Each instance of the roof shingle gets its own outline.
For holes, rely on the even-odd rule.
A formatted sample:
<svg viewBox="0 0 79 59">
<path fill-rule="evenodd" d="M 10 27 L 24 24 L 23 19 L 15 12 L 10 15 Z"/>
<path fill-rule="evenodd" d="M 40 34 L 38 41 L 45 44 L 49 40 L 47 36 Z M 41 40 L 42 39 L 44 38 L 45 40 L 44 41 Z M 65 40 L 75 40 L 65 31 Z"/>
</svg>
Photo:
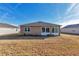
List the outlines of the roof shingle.
<svg viewBox="0 0 79 59">
<path fill-rule="evenodd" d="M 4 23 L 0 23 L 0 28 L 17 28 L 17 26 L 15 26 L 8 24 Z"/>
<path fill-rule="evenodd" d="M 47 22 L 43 22 L 39 21 L 41 22 L 35 22 L 27 24 L 23 24 L 22 26 L 55 26 L 53 25 L 57 26 L 61 26 L 60 25 L 48 23 Z"/>
</svg>

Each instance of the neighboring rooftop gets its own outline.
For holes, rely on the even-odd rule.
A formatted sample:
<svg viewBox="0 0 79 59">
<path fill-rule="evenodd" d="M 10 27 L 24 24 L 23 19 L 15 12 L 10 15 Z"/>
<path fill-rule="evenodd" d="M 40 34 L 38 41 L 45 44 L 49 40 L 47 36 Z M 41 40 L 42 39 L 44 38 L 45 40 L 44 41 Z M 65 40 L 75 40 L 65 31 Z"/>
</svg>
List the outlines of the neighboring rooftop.
<svg viewBox="0 0 79 59">
<path fill-rule="evenodd" d="M 12 25 L 4 23 L 0 23 L 0 28 L 17 28 L 17 26 Z"/>
<path fill-rule="evenodd" d="M 79 28 L 79 24 L 71 24 L 73 25 L 68 25 L 62 28 Z"/>
<path fill-rule="evenodd" d="M 24 26 L 55 26 L 53 25 L 57 26 L 61 26 L 59 25 L 50 23 L 39 21 L 40 22 L 36 22 L 25 24 L 21 25 Z"/>
</svg>

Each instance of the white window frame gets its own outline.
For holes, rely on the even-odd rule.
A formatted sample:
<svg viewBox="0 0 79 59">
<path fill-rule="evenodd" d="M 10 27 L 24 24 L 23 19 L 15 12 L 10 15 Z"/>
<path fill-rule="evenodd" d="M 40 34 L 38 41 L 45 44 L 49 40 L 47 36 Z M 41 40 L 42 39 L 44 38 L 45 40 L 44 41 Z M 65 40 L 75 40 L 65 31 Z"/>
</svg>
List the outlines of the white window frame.
<svg viewBox="0 0 79 59">
<path fill-rule="evenodd" d="M 30 28 L 29 27 L 25 27 L 24 31 L 25 29 L 25 33 L 26 32 L 30 32 Z M 26 30 L 27 30 L 28 31 L 26 31 Z"/>
<path fill-rule="evenodd" d="M 48 27 L 43 27 L 41 28 L 45 28 L 45 32 L 41 31 L 44 33 L 49 33 L 50 32 L 50 28 Z M 47 28 L 49 28 L 49 32 L 46 31 Z"/>
<path fill-rule="evenodd" d="M 58 27 L 54 27 L 52 29 L 54 28 L 54 32 L 51 33 L 58 33 L 59 29 Z"/>
</svg>

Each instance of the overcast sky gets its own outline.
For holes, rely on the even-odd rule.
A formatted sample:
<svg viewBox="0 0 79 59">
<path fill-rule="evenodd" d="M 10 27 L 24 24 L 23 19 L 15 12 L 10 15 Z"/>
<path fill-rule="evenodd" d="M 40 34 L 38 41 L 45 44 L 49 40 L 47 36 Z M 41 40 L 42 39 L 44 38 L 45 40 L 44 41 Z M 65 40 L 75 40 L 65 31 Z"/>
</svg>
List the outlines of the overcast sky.
<svg viewBox="0 0 79 59">
<path fill-rule="evenodd" d="M 48 4 L 44 3 L 38 3 L 40 4 L 36 3 L 38 4 L 34 3 L 28 3 L 24 4 L 20 3 L 19 4 L 17 3 L 13 3 L 9 4 L 7 3 L 5 4 L 0 4 L 0 22 L 12 24 L 19 25 L 21 24 L 33 22 L 40 21 L 51 22 L 49 23 L 59 24 L 64 26 L 70 24 L 79 24 L 79 4 L 74 4 L 60 3 L 61 4 L 57 3 L 58 4 L 53 3 L 49 4 L 51 3 Z"/>
</svg>

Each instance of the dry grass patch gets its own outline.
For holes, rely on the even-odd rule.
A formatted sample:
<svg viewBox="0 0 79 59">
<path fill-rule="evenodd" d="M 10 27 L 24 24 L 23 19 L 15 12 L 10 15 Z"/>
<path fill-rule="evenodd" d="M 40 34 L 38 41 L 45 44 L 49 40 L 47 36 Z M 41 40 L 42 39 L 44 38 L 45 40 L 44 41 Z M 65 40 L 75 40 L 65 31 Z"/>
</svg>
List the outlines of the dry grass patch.
<svg viewBox="0 0 79 59">
<path fill-rule="evenodd" d="M 19 55 L 22 56 L 28 56 L 32 55 L 33 57 L 33 55 L 38 56 L 38 55 L 45 56 L 56 56 L 65 55 L 63 56 L 67 55 L 65 56 L 69 55 L 73 56 L 71 55 L 79 55 L 79 36 L 72 35 L 62 34 L 61 35 L 61 36 L 54 37 L 50 37 L 43 40 L 35 40 L 37 39 L 33 40 L 35 39 L 31 40 L 27 39 L 28 40 L 0 40 L 0 55 L 9 55 L 13 56 L 11 55 L 16 56 L 16 55 L 19 56 Z"/>
</svg>

